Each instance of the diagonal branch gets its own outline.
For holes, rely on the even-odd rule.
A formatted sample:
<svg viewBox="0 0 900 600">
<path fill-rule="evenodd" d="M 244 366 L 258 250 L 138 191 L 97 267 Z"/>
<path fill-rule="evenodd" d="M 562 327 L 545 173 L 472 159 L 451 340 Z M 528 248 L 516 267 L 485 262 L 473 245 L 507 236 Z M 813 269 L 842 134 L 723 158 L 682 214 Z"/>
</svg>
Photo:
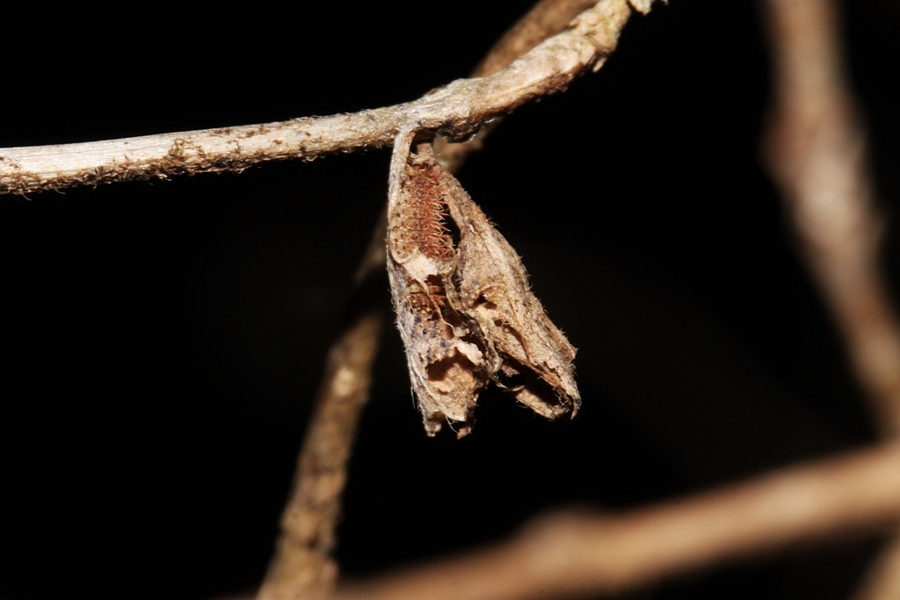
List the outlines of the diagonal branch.
<svg viewBox="0 0 900 600">
<path fill-rule="evenodd" d="M 896 443 L 770 474 L 731 487 L 618 515 L 562 514 L 532 524 L 512 540 L 454 558 L 403 571 L 339 590 L 338 600 L 419 600 L 454 600 L 460 598 L 499 600 L 578 597 L 614 594 L 647 586 L 675 575 L 826 538 L 876 530 L 900 517 L 900 447 Z"/>
<path fill-rule="evenodd" d="M 884 225 L 876 207 L 867 154 L 866 135 L 843 71 L 836 4 L 829 0 L 809 0 L 802 2 L 769 1 L 770 35 L 775 68 L 776 100 L 765 150 L 770 169 L 785 196 L 804 255 L 843 334 L 850 361 L 871 402 L 875 415 L 884 434 L 900 434 L 900 328 L 879 262 L 879 245 Z"/>
<path fill-rule="evenodd" d="M 166 178 L 176 175 L 242 170 L 265 161 L 295 158 L 310 160 L 330 153 L 388 146 L 403 126 L 439 132 L 451 138 L 463 138 L 477 131 L 482 125 L 532 100 L 564 90 L 575 77 L 592 67 L 598 69 L 617 45 L 619 35 L 631 12 L 628 0 L 603 0 L 573 21 L 567 30 L 543 42 L 504 70 L 487 77 L 457 80 L 412 102 L 355 113 L 264 124 L 65 145 L 0 149 L 0 192 L 18 194 L 137 179 Z M 648 0 L 631 0 L 641 11 L 650 8 Z"/>
<path fill-rule="evenodd" d="M 377 354 L 379 339 L 386 315 L 383 290 L 386 285 L 384 268 L 386 220 L 382 214 L 356 276 L 353 297 L 345 311 L 344 327 L 329 351 L 312 418 L 299 456 L 291 495 L 281 516 L 281 533 L 267 574 L 257 597 L 261 600 L 278 600 L 294 597 L 293 591 L 302 590 L 305 598 L 323 598 L 332 587 L 337 575 L 337 565 L 332 557 L 336 542 L 335 530 L 340 517 L 342 496 L 346 481 L 348 465 L 363 409 L 368 402 L 372 366 Z"/>
<path fill-rule="evenodd" d="M 868 398 L 881 433 L 886 436 L 900 435 L 900 323 L 879 260 L 880 240 L 884 225 L 875 203 L 874 186 L 871 179 L 865 131 L 843 67 L 837 4 L 831 0 L 807 0 L 803 2 L 768 1 L 766 6 L 775 71 L 776 97 L 766 148 L 769 166 L 787 201 L 806 262 L 819 285 L 844 338 L 850 362 Z M 858 600 L 889 600 L 900 596 L 900 527 L 896 527 L 893 539 L 867 576 L 864 586 L 854 597 Z"/>
</svg>

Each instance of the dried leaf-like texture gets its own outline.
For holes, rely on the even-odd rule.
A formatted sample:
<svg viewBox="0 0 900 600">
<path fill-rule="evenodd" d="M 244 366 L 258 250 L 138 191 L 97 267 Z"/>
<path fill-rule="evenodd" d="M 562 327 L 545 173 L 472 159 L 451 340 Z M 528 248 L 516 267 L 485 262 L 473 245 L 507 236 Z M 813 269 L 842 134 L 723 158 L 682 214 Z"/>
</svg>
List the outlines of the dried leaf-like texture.
<svg viewBox="0 0 900 600">
<path fill-rule="evenodd" d="M 409 152 L 411 133 L 399 135 L 393 154 L 389 200 L 388 267 L 397 321 L 406 349 L 411 378 L 428 435 L 433 435 L 448 421 L 461 438 L 470 431 L 478 393 L 492 382 L 512 392 L 517 400 L 548 419 L 577 412 L 581 400 L 572 374 L 575 350 L 550 320 L 529 288 L 526 272 L 517 254 L 458 183 L 435 159 L 430 144 L 420 144 L 417 155 Z M 456 241 L 447 226 L 452 223 L 459 235 Z"/>
<path fill-rule="evenodd" d="M 541 304 L 530 290 L 526 272 L 519 256 L 450 174 L 444 171 L 448 188 L 455 188 L 448 206 L 450 215 L 460 230 L 457 272 L 461 310 L 476 320 L 486 342 L 501 360 L 495 381 L 510 390 L 519 401 L 543 416 L 552 419 L 570 412 L 574 414 L 579 406 L 580 398 L 574 379 L 572 363 L 576 351 L 563 334 L 548 318 Z"/>
</svg>

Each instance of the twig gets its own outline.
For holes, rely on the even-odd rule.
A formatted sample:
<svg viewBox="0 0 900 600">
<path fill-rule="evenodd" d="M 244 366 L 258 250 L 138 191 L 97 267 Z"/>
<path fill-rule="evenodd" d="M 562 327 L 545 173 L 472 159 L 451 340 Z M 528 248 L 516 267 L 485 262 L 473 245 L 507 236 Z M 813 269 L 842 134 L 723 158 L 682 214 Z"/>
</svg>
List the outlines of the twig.
<svg viewBox="0 0 900 600">
<path fill-rule="evenodd" d="M 278 600 L 298 597 L 323 598 L 331 591 L 337 576 L 337 567 L 331 555 L 336 543 L 335 530 L 341 512 L 341 498 L 346 482 L 348 464 L 363 408 L 368 400 L 372 366 L 377 352 L 379 335 L 385 319 L 384 311 L 386 279 L 384 269 L 386 220 L 382 214 L 356 276 L 356 288 L 345 319 L 347 325 L 329 350 L 324 375 L 298 461 L 291 497 L 282 514 L 280 535 L 274 556 L 258 596 L 259 600 Z"/>
<path fill-rule="evenodd" d="M 884 226 L 876 210 L 868 162 L 865 133 L 843 69 L 837 6 L 832 0 L 807 0 L 803 2 L 768 1 L 766 5 L 776 76 L 775 118 L 768 133 L 767 156 L 770 168 L 788 201 L 807 263 L 820 286 L 845 339 L 852 366 L 869 399 L 879 427 L 884 436 L 900 435 L 900 328 L 878 259 L 879 242 Z M 900 597 L 900 527 L 867 576 L 865 585 L 858 591 L 855 600 L 893 600 Z"/>
<path fill-rule="evenodd" d="M 769 0 L 770 36 L 776 73 L 775 119 L 768 134 L 766 154 L 771 171 L 787 198 L 804 254 L 845 337 L 848 353 L 858 378 L 868 394 L 881 429 L 887 434 L 900 434 L 900 328 L 879 266 L 878 247 L 884 226 L 875 208 L 866 155 L 865 135 L 843 74 L 835 5 L 829 0 L 808 0 L 801 2 Z"/>
<path fill-rule="evenodd" d="M 437 131 L 452 138 L 465 138 L 490 120 L 507 113 L 528 101 L 564 90 L 574 78 L 590 67 L 599 68 L 616 46 L 621 30 L 631 13 L 628 0 L 603 0 L 573 21 L 571 28 L 545 41 L 500 72 L 487 77 L 455 81 L 412 102 L 357 113 L 255 125 L 67 145 L 0 149 L 0 193 L 28 193 L 69 187 L 206 172 L 239 171 L 265 161 L 293 158 L 310 160 L 329 153 L 390 145 L 401 128 L 412 125 L 421 130 Z M 642 10 L 648 9 L 648 0 L 630 0 Z"/>
<path fill-rule="evenodd" d="M 455 600 L 460 598 L 486 600 L 557 598 L 616 593 L 652 584 L 674 575 L 825 538 L 876 530 L 900 516 L 900 444 L 891 445 L 789 469 L 720 490 L 615 516 L 563 514 L 538 521 L 509 542 L 339 590 L 338 600 Z"/>
</svg>

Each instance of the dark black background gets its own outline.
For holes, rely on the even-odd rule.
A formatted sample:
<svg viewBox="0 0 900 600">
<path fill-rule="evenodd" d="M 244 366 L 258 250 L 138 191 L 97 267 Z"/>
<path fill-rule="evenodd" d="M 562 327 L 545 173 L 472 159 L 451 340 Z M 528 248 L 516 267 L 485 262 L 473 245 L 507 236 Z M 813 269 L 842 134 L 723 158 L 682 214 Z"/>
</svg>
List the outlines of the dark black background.
<svg viewBox="0 0 900 600">
<path fill-rule="evenodd" d="M 355 577 L 476 545 L 509 533 L 534 513 L 572 504 L 623 509 L 707 488 L 772 468 L 862 445 L 874 439 L 873 428 L 817 291 L 799 262 L 781 204 L 757 159 L 770 78 L 756 4 L 675 0 L 627 26 L 619 49 L 600 73 L 578 80 L 567 93 L 521 109 L 509 117 L 459 175 L 462 182 L 525 259 L 538 297 L 580 350 L 576 363 L 585 406 L 574 422 L 545 423 L 498 393 L 484 393 L 471 437 L 426 439 L 412 399 L 398 335 L 388 330 L 350 474 L 338 554 L 345 574 Z M 386 194 L 387 150 L 268 165 L 247 172 L 0 198 L 0 587 L 0 598 L 23 599 L 87 593 L 96 598 L 205 598 L 251 590 L 264 572 L 318 378 L 355 268 Z M 368 108 L 410 100 L 469 71 L 530 1 L 448 3 L 320 3 L 152 6 L 52 9 L 7 14 L 3 42 L 3 147 L 80 141 L 270 121 Z M 845 598 L 876 545 L 874 539 L 813 547 L 684 578 L 640 598 Z M 898 202 L 900 13 L 886 0 L 848 5 L 849 61 L 869 121 L 882 206 L 893 217 Z M 896 227 L 891 228 L 884 258 L 896 285 L 900 253 Z"/>
</svg>

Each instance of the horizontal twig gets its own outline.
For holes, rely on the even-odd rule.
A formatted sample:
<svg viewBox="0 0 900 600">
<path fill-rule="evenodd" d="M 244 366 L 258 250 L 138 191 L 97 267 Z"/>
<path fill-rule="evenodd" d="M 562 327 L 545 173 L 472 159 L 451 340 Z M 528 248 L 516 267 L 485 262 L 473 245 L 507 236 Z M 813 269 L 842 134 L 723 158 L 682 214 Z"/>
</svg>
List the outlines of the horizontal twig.
<svg viewBox="0 0 900 600">
<path fill-rule="evenodd" d="M 870 531 L 892 523 L 900 514 L 900 444 L 893 444 L 778 472 L 731 487 L 614 516 L 565 513 L 544 519 L 530 526 L 514 539 L 476 552 L 343 588 L 338 595 L 339 600 L 409 600 L 425 598 L 432 600 L 499 600 L 611 594 L 652 584 L 667 577 L 806 542 L 844 534 Z"/>
<path fill-rule="evenodd" d="M 240 171 L 265 161 L 295 158 L 310 160 L 325 154 L 391 145 L 399 130 L 406 127 L 437 132 L 456 140 L 467 137 L 495 117 L 506 114 L 528 101 L 564 90 L 574 78 L 590 67 L 598 67 L 615 48 L 621 30 L 631 13 L 628 0 L 605 0 L 580 15 L 567 30 L 547 40 L 498 73 L 487 77 L 457 80 L 412 102 L 355 113 L 263 124 L 64 145 L 0 149 L 0 193 L 26 193 L 77 186 L 209 172 Z M 641 10 L 647 10 L 649 2 L 632 0 Z"/>
</svg>

